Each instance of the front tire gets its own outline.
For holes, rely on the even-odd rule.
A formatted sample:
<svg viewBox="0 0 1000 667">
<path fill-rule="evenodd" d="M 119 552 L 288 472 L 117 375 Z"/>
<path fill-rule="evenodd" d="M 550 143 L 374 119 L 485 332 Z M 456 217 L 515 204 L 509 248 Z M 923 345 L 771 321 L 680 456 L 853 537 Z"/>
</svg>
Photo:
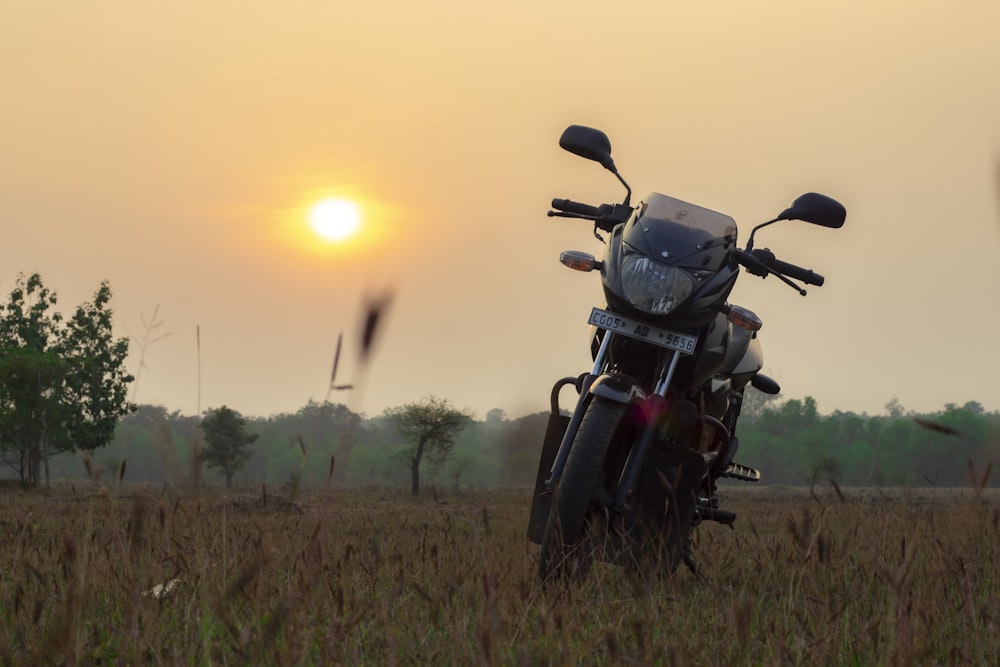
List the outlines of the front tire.
<svg viewBox="0 0 1000 667">
<path fill-rule="evenodd" d="M 594 502 L 603 483 L 605 461 L 610 444 L 629 406 L 594 396 L 589 405 L 575 437 L 563 471 L 554 491 L 554 498 L 543 537 L 539 566 L 539 575 L 542 581 L 569 576 L 580 576 L 588 570 L 593 558 L 593 548 L 588 529 L 593 516 Z"/>
</svg>

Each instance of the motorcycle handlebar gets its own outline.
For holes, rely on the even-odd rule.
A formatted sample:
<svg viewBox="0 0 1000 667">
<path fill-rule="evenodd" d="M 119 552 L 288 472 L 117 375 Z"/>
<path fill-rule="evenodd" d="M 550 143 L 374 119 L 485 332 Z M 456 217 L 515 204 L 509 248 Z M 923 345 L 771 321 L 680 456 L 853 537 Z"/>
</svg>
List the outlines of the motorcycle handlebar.
<svg viewBox="0 0 1000 667">
<path fill-rule="evenodd" d="M 777 259 L 771 251 L 765 250 L 738 251 L 738 258 L 748 269 L 754 275 L 764 275 L 768 272 L 773 272 L 811 285 L 822 286 L 826 280 L 823 276 L 805 268 L 786 262 Z M 764 267 L 767 271 L 762 271 L 760 267 Z"/>
<path fill-rule="evenodd" d="M 553 199 L 551 205 L 554 209 L 568 213 L 587 216 L 598 216 L 600 212 L 598 208 L 587 204 L 576 202 L 566 199 Z"/>
</svg>

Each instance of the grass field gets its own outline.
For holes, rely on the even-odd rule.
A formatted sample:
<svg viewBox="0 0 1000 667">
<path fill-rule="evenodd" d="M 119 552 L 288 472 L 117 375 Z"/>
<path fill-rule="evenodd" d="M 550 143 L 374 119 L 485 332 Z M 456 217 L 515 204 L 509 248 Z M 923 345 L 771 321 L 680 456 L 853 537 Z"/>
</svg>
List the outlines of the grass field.
<svg viewBox="0 0 1000 667">
<path fill-rule="evenodd" d="M 898 664 L 1000 664 L 1000 497 L 988 489 L 980 498 L 970 490 L 923 492 L 726 490 L 726 507 L 739 513 L 736 530 L 708 523 L 697 529 L 695 550 L 703 577 L 684 569 L 670 579 L 649 581 L 612 566 L 597 565 L 583 582 L 540 588 L 535 574 L 537 548 L 524 538 L 530 499 L 527 490 L 429 493 L 417 500 L 400 491 L 316 490 L 289 501 L 260 492 L 225 495 L 216 489 L 178 496 L 165 489 L 96 490 L 89 487 L 28 494 L 9 490 L 0 497 L 0 531 L 6 541 L 0 557 L 0 658 L 6 664 L 683 664 L 706 665 L 761 664 L 851 665 Z"/>
</svg>

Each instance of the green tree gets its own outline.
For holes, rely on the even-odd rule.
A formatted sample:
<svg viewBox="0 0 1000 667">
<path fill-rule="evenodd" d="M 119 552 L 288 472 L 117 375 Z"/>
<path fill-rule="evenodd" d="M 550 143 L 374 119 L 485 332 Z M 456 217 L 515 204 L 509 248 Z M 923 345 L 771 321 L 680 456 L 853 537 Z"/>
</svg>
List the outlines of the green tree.
<svg viewBox="0 0 1000 667">
<path fill-rule="evenodd" d="M 778 399 L 777 395 L 764 393 L 748 385 L 744 391 L 739 420 L 740 423 L 752 423 L 756 421 L 766 409 L 773 409 L 776 404 L 774 402 Z"/>
<path fill-rule="evenodd" d="M 902 404 L 896 396 L 893 396 L 885 405 L 886 414 L 891 418 L 896 419 L 903 417 L 905 415 L 906 411 Z"/>
<path fill-rule="evenodd" d="M 210 467 L 219 469 L 225 475 L 227 488 L 231 488 L 233 475 L 240 470 L 250 457 L 249 446 L 258 439 L 258 435 L 246 432 L 247 420 L 238 413 L 224 405 L 218 409 L 206 411 L 206 415 L 200 425 L 204 433 L 206 445 L 203 455 L 205 463 Z"/>
<path fill-rule="evenodd" d="M 39 484 L 43 464 L 48 483 L 48 458 L 55 453 L 97 449 L 111 441 L 120 418 L 136 408 L 127 399 L 127 386 L 134 378 L 124 370 L 128 347 L 128 338 L 113 338 L 112 329 L 111 292 L 107 282 L 102 282 L 92 301 L 80 305 L 68 321 L 54 310 L 58 296 L 44 285 L 38 273 L 29 277 L 19 276 L 6 304 L 0 305 L 0 454 L 5 462 L 13 467 L 24 484 L 32 486 Z"/>
<path fill-rule="evenodd" d="M 524 416 L 508 422 L 503 432 L 498 435 L 498 450 L 497 454 L 499 471 L 502 481 L 509 484 L 533 484 L 536 474 L 540 455 L 549 419 L 550 412 L 546 411 Z"/>
<path fill-rule="evenodd" d="M 284 413 L 270 417 L 252 419 L 249 426 L 260 435 L 244 470 L 244 478 L 281 483 L 294 478 L 305 484 L 345 483 L 352 453 L 362 431 L 362 417 L 342 404 L 318 403 L 311 400 L 295 413 Z"/>
<path fill-rule="evenodd" d="M 412 495 L 419 495 L 419 474 L 420 466 L 425 456 L 434 464 L 441 464 L 452 450 L 456 436 L 471 420 L 471 416 L 465 412 L 454 409 L 447 400 L 430 396 L 417 403 L 413 403 L 387 410 L 384 414 L 392 422 L 399 433 L 410 446 L 398 454 L 410 466 Z"/>
</svg>

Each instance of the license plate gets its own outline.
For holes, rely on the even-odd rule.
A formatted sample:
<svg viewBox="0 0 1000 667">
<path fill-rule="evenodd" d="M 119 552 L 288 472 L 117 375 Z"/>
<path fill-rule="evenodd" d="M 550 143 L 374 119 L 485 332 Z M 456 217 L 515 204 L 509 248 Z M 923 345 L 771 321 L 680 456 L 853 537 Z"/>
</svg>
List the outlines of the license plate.
<svg viewBox="0 0 1000 667">
<path fill-rule="evenodd" d="M 693 353 L 698 340 L 696 337 L 677 333 L 662 329 L 598 308 L 593 308 L 590 315 L 589 323 L 598 327 L 623 335 L 651 343 L 689 355 Z"/>
</svg>

